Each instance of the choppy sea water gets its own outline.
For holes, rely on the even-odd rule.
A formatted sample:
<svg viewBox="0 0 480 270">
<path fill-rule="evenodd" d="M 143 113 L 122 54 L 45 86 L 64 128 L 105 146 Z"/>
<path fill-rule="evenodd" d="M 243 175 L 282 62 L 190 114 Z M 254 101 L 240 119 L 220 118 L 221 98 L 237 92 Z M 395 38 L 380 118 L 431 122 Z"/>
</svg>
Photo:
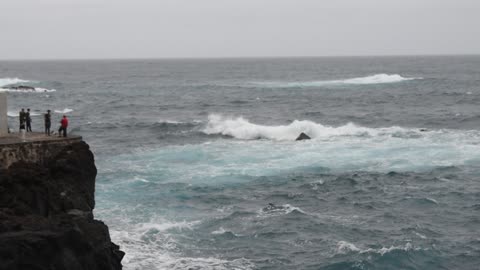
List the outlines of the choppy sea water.
<svg viewBox="0 0 480 270">
<path fill-rule="evenodd" d="M 43 110 L 51 109 L 58 121 L 63 113 L 69 116 L 73 132 L 82 135 L 95 153 L 98 170 L 95 215 L 109 225 L 112 238 L 126 253 L 123 263 L 127 269 L 477 269 L 480 262 L 480 80 L 480 57 L 465 56 L 461 57 L 393 57 L 179 60 L 16 62 L 0 62 L 0 89 L 12 84 L 34 86 L 34 91 L 8 91 L 10 124 L 13 129 L 18 128 L 16 114 L 22 106 L 33 110 L 33 129 L 40 130 Z M 293 141 L 302 131 L 313 138 L 308 141 Z"/>
</svg>

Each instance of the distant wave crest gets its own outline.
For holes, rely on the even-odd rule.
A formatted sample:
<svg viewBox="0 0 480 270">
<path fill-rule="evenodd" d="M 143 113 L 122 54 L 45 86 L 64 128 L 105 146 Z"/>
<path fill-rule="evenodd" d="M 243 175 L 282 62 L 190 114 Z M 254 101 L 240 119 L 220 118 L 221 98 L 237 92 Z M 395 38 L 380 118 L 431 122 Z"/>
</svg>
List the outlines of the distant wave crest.
<svg viewBox="0 0 480 270">
<path fill-rule="evenodd" d="M 0 88 L 3 88 L 1 87 L 6 86 L 20 83 L 24 83 L 29 82 L 28 80 L 24 80 L 19 78 L 0 78 Z"/>
<path fill-rule="evenodd" d="M 29 89 L 16 88 L 12 87 L 15 86 L 31 82 L 31 81 L 18 78 L 0 78 L 0 92 L 24 93 L 37 93 L 54 92 L 57 90 L 53 89 L 49 89 L 38 87 L 33 87 L 32 89 L 28 88 Z"/>
<path fill-rule="evenodd" d="M 31 89 L 16 89 L 0 88 L 0 92 L 4 92 L 21 93 L 39 93 L 52 92 L 56 92 L 56 90 L 54 89 L 37 88 Z"/>
<path fill-rule="evenodd" d="M 398 74 L 376 74 L 370 76 L 337 80 L 308 81 L 302 82 L 257 82 L 254 84 L 266 87 L 275 88 L 303 88 L 324 86 L 347 85 L 364 85 L 377 84 L 396 83 L 406 81 L 421 79 L 423 78 L 418 77 L 403 77 Z"/>
<path fill-rule="evenodd" d="M 247 140 L 260 139 L 265 139 L 281 141 L 291 141 L 296 139 L 300 133 L 304 132 L 313 139 L 320 138 L 325 138 L 333 136 L 379 136 L 383 135 L 403 137 L 409 137 L 420 136 L 420 131 L 398 127 L 376 128 L 370 128 L 358 126 L 352 123 L 337 127 L 333 127 L 324 125 L 307 120 L 296 120 L 287 125 L 270 126 L 254 124 L 242 117 L 232 118 L 225 117 L 215 114 L 209 116 L 207 125 L 202 132 L 211 135 L 215 134 L 229 136 L 239 139 Z"/>
<path fill-rule="evenodd" d="M 7 113 L 8 117 L 19 117 L 19 111 L 8 111 Z M 39 116 L 42 114 L 34 112 L 30 112 L 30 116 Z"/>
<path fill-rule="evenodd" d="M 383 247 L 378 249 L 368 248 L 363 249 L 359 248 L 353 244 L 345 241 L 341 241 L 337 243 L 336 253 L 339 254 L 346 254 L 352 252 L 361 253 L 377 253 L 383 256 L 387 253 L 397 250 L 403 251 L 418 250 L 422 250 L 419 248 L 417 248 L 413 246 L 410 242 L 408 242 L 403 246 L 397 246 Z"/>
<path fill-rule="evenodd" d="M 54 110 L 55 113 L 63 114 L 67 114 L 68 113 L 73 112 L 73 109 L 66 108 L 62 110 Z"/>
</svg>

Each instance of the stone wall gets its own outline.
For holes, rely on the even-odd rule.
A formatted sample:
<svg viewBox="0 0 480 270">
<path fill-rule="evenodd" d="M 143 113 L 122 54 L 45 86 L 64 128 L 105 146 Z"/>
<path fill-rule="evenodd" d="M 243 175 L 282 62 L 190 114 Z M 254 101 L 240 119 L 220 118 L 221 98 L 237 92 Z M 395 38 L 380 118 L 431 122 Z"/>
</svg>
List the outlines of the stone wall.
<svg viewBox="0 0 480 270">
<path fill-rule="evenodd" d="M 78 136 L 74 137 L 54 139 L 50 140 L 34 141 L 11 143 L 6 143 L 2 144 L 0 138 L 0 169 L 6 169 L 16 162 L 21 161 L 28 163 L 33 163 L 41 165 L 46 165 L 45 163 L 50 159 L 56 156 L 65 146 L 82 141 L 82 137 Z"/>
<path fill-rule="evenodd" d="M 8 127 L 7 102 L 7 98 L 6 93 L 2 92 L 0 92 L 0 136 L 3 136 L 8 134 Z"/>
</svg>

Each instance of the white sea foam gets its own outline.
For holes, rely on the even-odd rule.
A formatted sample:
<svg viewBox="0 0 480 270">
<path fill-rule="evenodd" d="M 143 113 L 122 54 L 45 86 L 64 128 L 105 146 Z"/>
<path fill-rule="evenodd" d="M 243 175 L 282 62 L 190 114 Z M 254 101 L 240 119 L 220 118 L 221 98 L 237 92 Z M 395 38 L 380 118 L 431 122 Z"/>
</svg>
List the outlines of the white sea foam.
<svg viewBox="0 0 480 270">
<path fill-rule="evenodd" d="M 160 232 L 164 232 L 172 229 L 185 230 L 192 230 L 194 226 L 198 224 L 199 222 L 200 221 L 189 222 L 185 221 L 177 222 L 163 221 L 161 222 L 152 222 L 142 223 L 137 226 L 136 230 L 143 233 L 153 230 Z"/>
<path fill-rule="evenodd" d="M 438 201 L 432 198 L 427 197 L 426 200 L 438 205 L 439 204 Z"/>
<path fill-rule="evenodd" d="M 371 128 L 361 127 L 351 123 L 338 127 L 327 126 L 306 120 L 296 120 L 287 125 L 271 126 L 253 124 L 243 117 L 229 118 L 214 114 L 209 116 L 207 124 L 203 131 L 205 134 L 219 134 L 233 137 L 239 139 L 249 140 L 256 139 L 267 139 L 281 141 L 293 141 L 303 132 L 312 138 L 325 138 L 333 136 L 364 136 L 395 135 L 407 135 L 407 133 L 417 133 L 420 137 L 420 131 L 408 130 L 400 127 L 378 128 Z"/>
<path fill-rule="evenodd" d="M 424 235 L 417 232 L 415 232 L 413 233 L 422 239 L 427 239 L 427 236 Z"/>
<path fill-rule="evenodd" d="M 294 88 L 298 87 L 303 88 L 324 86 L 345 85 L 366 85 L 377 84 L 396 83 L 413 80 L 422 79 L 421 77 L 404 77 L 398 74 L 377 74 L 369 76 L 337 80 L 306 81 L 300 82 L 255 82 L 254 84 L 266 87 L 275 88 Z"/>
<path fill-rule="evenodd" d="M 220 229 L 211 232 L 211 234 L 216 235 L 218 235 L 223 234 L 227 232 L 223 227 L 218 228 Z"/>
<path fill-rule="evenodd" d="M 8 117 L 19 117 L 19 111 L 8 111 L 7 114 Z M 41 113 L 33 112 L 32 113 L 31 111 L 30 116 L 38 116 L 42 115 Z"/>
<path fill-rule="evenodd" d="M 37 87 L 35 87 L 35 92 L 41 92 L 39 93 L 44 92 L 56 92 L 56 89 L 49 89 Z M 47 97 L 49 97 L 48 94 Z"/>
<path fill-rule="evenodd" d="M 345 241 L 340 241 L 337 243 L 336 252 L 338 254 L 345 254 L 351 252 L 358 252 L 362 250 L 353 244 Z"/>
<path fill-rule="evenodd" d="M 179 246 L 175 237 L 171 234 L 171 230 L 193 230 L 199 221 L 187 222 L 173 222 L 165 220 L 153 220 L 147 223 L 129 223 L 122 219 L 117 221 L 122 223 L 123 230 L 119 231 L 112 227 L 110 230 L 112 241 L 120 245 L 122 250 L 126 252 L 125 256 L 122 261 L 125 269 L 191 269 L 200 269 L 223 270 L 231 269 L 242 270 L 247 270 L 254 269 L 254 265 L 248 260 L 241 258 L 233 260 L 228 260 L 211 257 L 191 257 L 185 256 L 179 252 Z"/>
<path fill-rule="evenodd" d="M 337 81 L 337 82 L 341 82 L 344 84 L 377 84 L 390 83 L 394 83 L 413 80 L 419 79 L 423 79 L 419 77 L 402 77 L 401 75 L 397 74 L 377 74 L 371 76 L 355 78 L 344 80 Z"/>
<path fill-rule="evenodd" d="M 16 89 L 0 88 L 0 92 L 4 92 L 21 93 L 39 93 L 52 92 L 56 92 L 56 90 L 54 89 L 37 88 L 31 89 Z"/>
<path fill-rule="evenodd" d="M 301 213 L 306 214 L 303 210 L 298 207 L 293 206 L 289 204 L 285 204 L 280 206 L 270 205 L 266 207 L 259 210 L 258 213 L 258 217 L 267 217 L 284 215 L 292 213 L 293 211 L 297 211 Z"/>
<path fill-rule="evenodd" d="M 241 235 L 236 234 L 233 232 L 229 230 L 227 230 L 222 227 L 218 228 L 220 229 L 211 232 L 212 235 L 221 235 L 226 233 L 230 233 L 237 237 Z"/>
<path fill-rule="evenodd" d="M 12 89 L 7 86 L 22 84 L 26 83 L 31 82 L 31 81 L 18 78 L 0 78 L 0 92 L 24 93 L 37 93 L 54 92 L 57 90 L 53 89 L 49 89 L 38 87 L 34 87 L 34 89 Z"/>
<path fill-rule="evenodd" d="M 159 121 L 158 122 L 158 123 L 163 124 L 184 124 L 185 122 L 174 120 L 161 120 Z"/>
<path fill-rule="evenodd" d="M 0 88 L 4 86 L 12 85 L 13 84 L 24 83 L 29 82 L 28 80 L 24 80 L 19 78 L 0 78 Z"/>
<path fill-rule="evenodd" d="M 196 124 L 202 123 L 204 121 L 198 120 L 194 120 L 190 122 L 188 121 L 184 121 L 168 119 L 161 119 L 156 122 L 159 124 L 166 124 L 181 125 Z"/>
<path fill-rule="evenodd" d="M 73 109 L 66 108 L 62 110 L 54 110 L 55 113 L 62 114 L 66 114 L 74 111 L 73 110 Z"/>
<path fill-rule="evenodd" d="M 480 162 L 480 132 L 476 130 L 450 130 L 446 129 L 422 131 L 418 128 L 389 127 L 381 128 L 369 128 L 351 124 L 332 127 L 309 121 L 299 121 L 283 126 L 268 126 L 254 124 L 243 118 L 226 118 L 213 114 L 203 130 L 207 134 L 221 134 L 231 136 L 239 139 L 230 139 L 214 138 L 206 143 L 178 146 L 174 145 L 153 149 L 143 149 L 130 155 L 121 155 L 112 160 L 119 168 L 127 167 L 132 171 L 144 176 L 145 168 L 155 168 L 155 177 L 162 175 L 161 181 L 173 181 L 185 183 L 239 182 L 250 181 L 249 177 L 277 175 L 299 171 L 317 173 L 326 171 L 330 172 L 373 171 L 377 172 L 406 171 L 425 172 L 437 167 L 448 166 L 463 166 Z M 294 141 L 300 132 L 305 132 L 314 139 L 300 142 Z M 251 140 L 258 138 L 268 138 L 261 140 Z M 185 170 L 185 166 L 189 166 L 189 170 Z"/>
<path fill-rule="evenodd" d="M 382 255 L 382 256 L 392 251 L 397 250 L 407 251 L 412 250 L 421 250 L 421 248 L 415 247 L 409 242 L 402 246 L 397 246 L 383 247 L 378 249 L 370 248 L 366 248 L 364 249 L 360 248 L 353 244 L 346 241 L 339 241 L 336 248 L 335 253 L 338 254 L 346 254 L 352 252 L 361 253 L 359 254 L 368 253 L 376 253 Z"/>
</svg>

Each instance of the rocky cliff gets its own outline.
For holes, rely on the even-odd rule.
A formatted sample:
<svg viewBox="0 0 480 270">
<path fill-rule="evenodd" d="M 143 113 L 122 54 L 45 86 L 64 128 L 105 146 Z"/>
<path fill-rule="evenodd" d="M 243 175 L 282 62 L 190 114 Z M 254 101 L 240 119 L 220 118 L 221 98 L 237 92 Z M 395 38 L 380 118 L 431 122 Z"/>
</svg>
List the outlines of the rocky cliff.
<svg viewBox="0 0 480 270">
<path fill-rule="evenodd" d="M 57 154 L 48 160 L 44 160 L 40 163 L 19 161 L 12 164 L 6 169 L 0 169 L 0 269 L 59 270 L 67 269 L 71 270 L 122 269 L 121 260 L 124 254 L 110 239 L 108 228 L 104 223 L 93 218 L 95 181 L 97 171 L 94 162 L 94 157 L 87 144 L 82 141 L 65 145 Z"/>
</svg>

